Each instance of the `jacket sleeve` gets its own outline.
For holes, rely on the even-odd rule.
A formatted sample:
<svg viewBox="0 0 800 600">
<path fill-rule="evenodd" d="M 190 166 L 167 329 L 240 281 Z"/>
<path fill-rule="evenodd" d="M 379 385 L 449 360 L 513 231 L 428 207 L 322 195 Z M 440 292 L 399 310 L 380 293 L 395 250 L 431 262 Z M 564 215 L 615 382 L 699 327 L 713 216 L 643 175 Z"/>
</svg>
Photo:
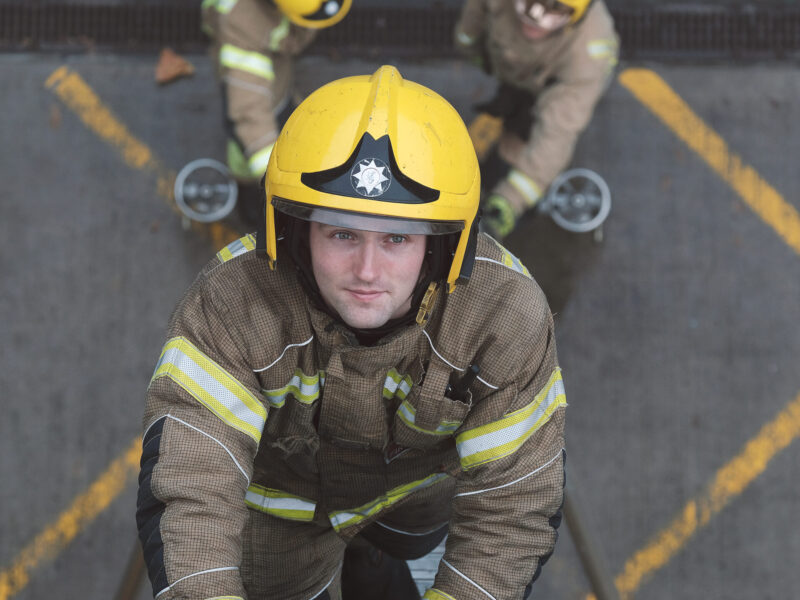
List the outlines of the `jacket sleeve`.
<svg viewBox="0 0 800 600">
<path fill-rule="evenodd" d="M 259 390 L 258 381 L 225 324 L 224 314 L 215 308 L 210 291 L 201 275 L 177 307 L 168 330 L 168 337 L 148 388 L 144 420 L 145 429 L 137 505 L 137 524 L 154 596 L 163 599 L 245 598 L 239 572 L 241 557 L 241 535 L 247 516 L 244 498 L 251 474 L 253 461 L 267 415 L 266 407 L 258 400 Z"/>
<path fill-rule="evenodd" d="M 504 159 L 533 182 L 534 186 L 523 186 L 521 191 L 506 180 L 502 181 L 496 192 L 506 197 L 522 194 L 517 205 L 525 205 L 537 199 L 524 197 L 526 188 L 538 189 L 540 193 L 550 185 L 557 175 L 567 168 L 572 158 L 578 137 L 590 122 L 596 105 L 606 89 L 617 61 L 618 51 L 617 40 L 612 28 L 604 34 L 587 38 L 582 36 L 562 59 L 562 65 L 555 71 L 552 82 L 538 95 L 533 108 L 533 122 L 527 142 L 514 156 L 503 155 Z"/>
<path fill-rule="evenodd" d="M 424 597 L 429 600 L 483 600 L 487 598 L 519 600 L 553 550 L 561 517 L 564 482 L 564 416 L 566 403 L 561 373 L 557 363 L 551 314 L 543 301 L 538 315 L 531 315 L 531 331 L 516 331 L 516 350 L 522 360 L 516 365 L 509 365 L 515 377 L 475 404 L 456 438 L 461 470 L 458 476 L 446 549 L 433 586 Z"/>
<path fill-rule="evenodd" d="M 482 52 L 483 40 L 485 32 L 485 24 L 486 10 L 485 0 L 467 0 L 464 4 L 455 28 L 454 35 L 456 48 L 469 57 L 474 58 L 482 58 Z"/>
</svg>

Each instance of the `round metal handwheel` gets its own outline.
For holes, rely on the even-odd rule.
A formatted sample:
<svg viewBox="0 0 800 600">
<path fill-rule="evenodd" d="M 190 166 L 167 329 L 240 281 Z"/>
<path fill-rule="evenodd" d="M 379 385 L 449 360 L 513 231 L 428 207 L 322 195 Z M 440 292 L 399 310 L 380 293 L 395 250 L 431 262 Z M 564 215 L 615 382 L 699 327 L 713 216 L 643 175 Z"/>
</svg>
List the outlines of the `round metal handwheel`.
<svg viewBox="0 0 800 600">
<path fill-rule="evenodd" d="M 183 167 L 177 175 L 174 187 L 174 192 L 176 203 L 184 215 L 193 220 L 206 223 L 220 220 L 229 214 L 236 205 L 237 195 L 237 185 L 228 168 L 217 160 L 201 158 L 190 162 Z"/>
<path fill-rule="evenodd" d="M 606 220 L 611 208 L 611 194 L 608 186 L 602 177 L 591 169 L 577 168 L 562 172 L 552 183 L 541 208 L 561 227 L 571 232 L 588 232 L 596 229 Z"/>
</svg>

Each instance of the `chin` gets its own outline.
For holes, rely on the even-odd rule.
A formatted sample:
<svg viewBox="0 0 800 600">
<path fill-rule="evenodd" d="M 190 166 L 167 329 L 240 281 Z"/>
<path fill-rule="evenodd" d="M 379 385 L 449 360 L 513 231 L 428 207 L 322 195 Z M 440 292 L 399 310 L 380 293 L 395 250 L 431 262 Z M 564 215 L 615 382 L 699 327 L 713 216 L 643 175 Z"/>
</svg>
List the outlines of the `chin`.
<svg viewBox="0 0 800 600">
<path fill-rule="evenodd" d="M 358 329 L 373 329 L 383 325 L 390 319 L 382 315 L 372 314 L 344 314 L 346 315 L 341 315 L 344 322 L 351 327 Z"/>
</svg>

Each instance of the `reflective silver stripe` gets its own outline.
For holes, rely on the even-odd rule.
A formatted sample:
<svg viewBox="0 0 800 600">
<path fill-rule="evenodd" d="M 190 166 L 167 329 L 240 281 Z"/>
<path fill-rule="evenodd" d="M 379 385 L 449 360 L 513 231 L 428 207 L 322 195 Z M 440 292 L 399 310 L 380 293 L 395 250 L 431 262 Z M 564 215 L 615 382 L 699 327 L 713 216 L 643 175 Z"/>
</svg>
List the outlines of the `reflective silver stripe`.
<svg viewBox="0 0 800 600">
<path fill-rule="evenodd" d="M 275 79 L 272 61 L 268 56 L 255 52 L 247 51 L 229 44 L 224 44 L 220 51 L 220 64 L 225 67 L 242 71 L 247 72 L 271 81 Z"/>
<path fill-rule="evenodd" d="M 396 369 L 392 368 L 388 373 L 384 384 L 383 395 L 384 398 L 389 399 L 396 397 L 404 400 L 410 391 L 413 384 L 411 377 L 409 375 L 401 376 Z"/>
<path fill-rule="evenodd" d="M 161 377 L 169 377 L 227 424 L 259 442 L 267 415 L 266 409 L 250 391 L 218 364 L 183 337 L 175 337 L 166 343 L 151 380 L 153 381 Z"/>
<path fill-rule="evenodd" d="M 456 36 L 459 43 L 465 46 L 470 46 L 475 42 L 475 38 L 469 35 L 462 31 L 458 31 Z"/>
<path fill-rule="evenodd" d="M 248 167 L 251 173 L 255 176 L 260 176 L 264 174 L 267 168 L 272 151 L 274 147 L 274 143 L 263 148 L 252 155 L 248 161 Z"/>
<path fill-rule="evenodd" d="M 567 405 L 560 369 L 556 368 L 544 389 L 540 391 L 529 405 L 494 422 L 464 432 L 456 438 L 461 465 L 464 470 L 510 455 L 522 446 L 524 442 L 550 418 L 557 408 Z"/>
<path fill-rule="evenodd" d="M 323 370 L 313 375 L 305 375 L 300 369 L 296 369 L 292 378 L 286 385 L 280 388 L 272 390 L 262 390 L 262 394 L 267 398 L 271 406 L 278 408 L 284 406 L 286 397 L 290 394 L 301 403 L 307 404 L 311 404 L 318 399 L 320 390 L 324 385 L 325 375 Z"/>
<path fill-rule="evenodd" d="M 217 11 L 223 14 L 227 14 L 233 9 L 237 2 L 237 0 L 217 0 L 216 7 Z"/>
<path fill-rule="evenodd" d="M 217 253 L 217 257 L 220 262 L 223 263 L 235 257 L 255 249 L 256 242 L 254 237 L 251 233 L 241 238 L 230 243 L 224 248 Z"/>
<path fill-rule="evenodd" d="M 309 522 L 313 520 L 316 505 L 313 501 L 276 490 L 253 484 L 249 486 L 245 498 L 246 505 L 253 509 L 285 519 L 299 521 Z"/>
<path fill-rule="evenodd" d="M 447 473 L 435 473 L 421 480 L 393 488 L 384 495 L 363 506 L 347 511 L 336 511 L 329 514 L 329 519 L 335 530 L 339 531 L 343 528 L 357 524 L 382 510 L 400 501 L 412 493 L 429 487 L 448 477 Z"/>
<path fill-rule="evenodd" d="M 462 422 L 448 421 L 442 421 L 435 430 L 429 430 L 418 427 L 415 422 L 415 408 L 407 401 L 403 401 L 397 411 L 398 417 L 407 425 L 413 429 L 420 432 L 435 435 L 449 435 L 456 431 Z"/>
<path fill-rule="evenodd" d="M 511 169 L 507 176 L 508 181 L 520 194 L 523 198 L 525 202 L 529 207 L 534 205 L 541 197 L 542 191 L 538 184 L 531 178 L 517 169 Z"/>
</svg>

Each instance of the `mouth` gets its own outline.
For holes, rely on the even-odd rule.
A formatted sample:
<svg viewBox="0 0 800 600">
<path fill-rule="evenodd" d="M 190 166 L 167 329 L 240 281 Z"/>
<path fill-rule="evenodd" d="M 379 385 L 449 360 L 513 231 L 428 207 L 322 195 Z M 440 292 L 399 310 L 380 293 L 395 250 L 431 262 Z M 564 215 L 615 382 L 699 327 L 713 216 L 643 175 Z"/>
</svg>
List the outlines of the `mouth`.
<svg viewBox="0 0 800 600">
<path fill-rule="evenodd" d="M 357 300 L 364 302 L 368 302 L 376 299 L 381 296 L 385 292 L 378 290 L 370 290 L 350 289 L 345 290 Z"/>
</svg>

